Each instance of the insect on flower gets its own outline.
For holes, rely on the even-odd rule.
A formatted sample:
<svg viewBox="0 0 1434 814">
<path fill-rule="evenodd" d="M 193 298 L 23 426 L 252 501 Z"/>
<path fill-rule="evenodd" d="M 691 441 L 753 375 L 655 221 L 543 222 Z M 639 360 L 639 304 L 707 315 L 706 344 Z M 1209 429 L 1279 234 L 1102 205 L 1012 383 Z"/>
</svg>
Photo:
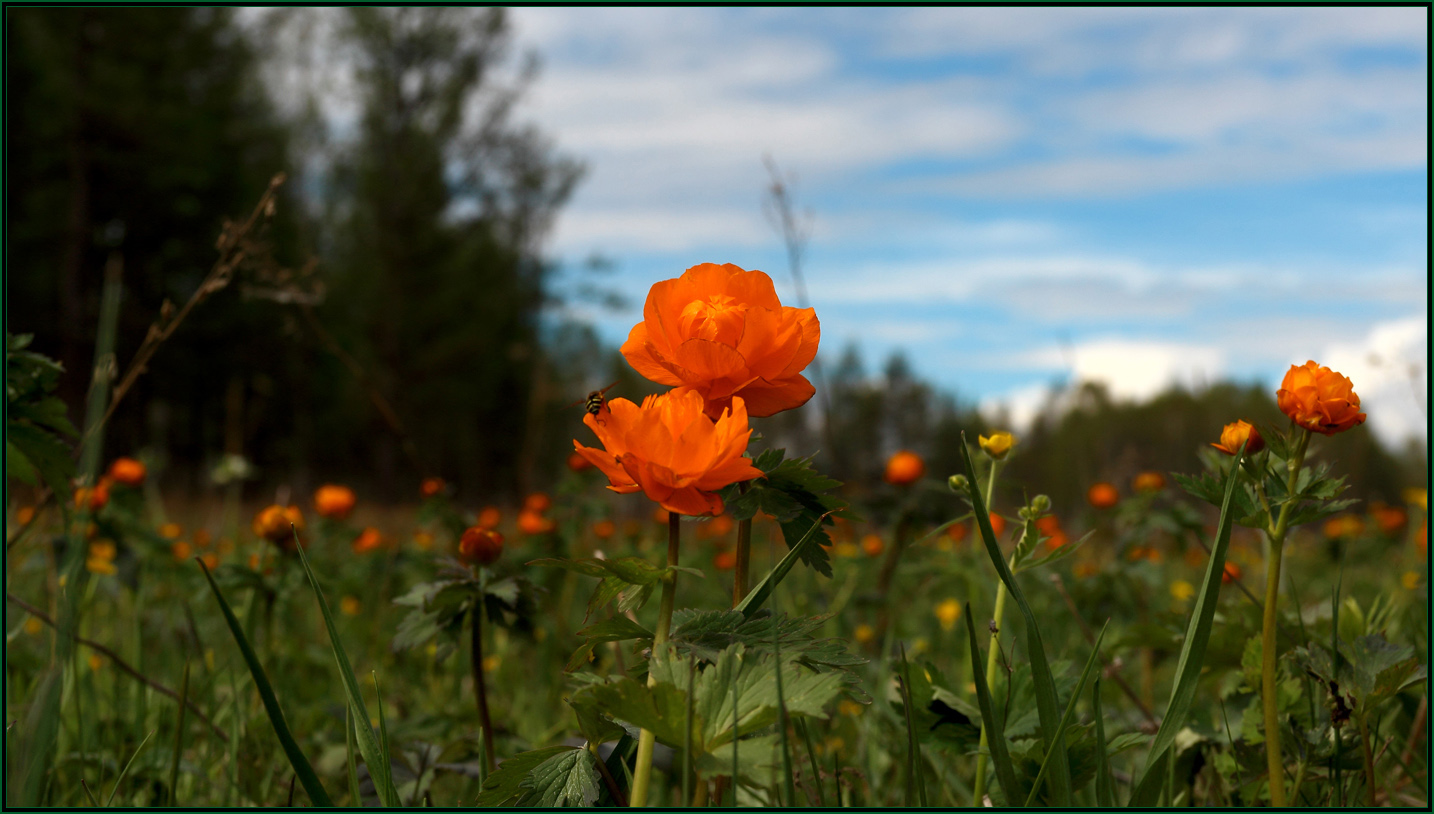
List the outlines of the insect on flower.
<svg viewBox="0 0 1434 814">
<path fill-rule="evenodd" d="M 615 381 L 602 389 L 590 391 L 585 399 L 580 400 L 566 406 L 569 408 L 580 404 L 584 405 L 585 412 L 596 417 L 602 412 L 606 405 L 604 397 L 607 392 L 619 383 Z"/>
</svg>

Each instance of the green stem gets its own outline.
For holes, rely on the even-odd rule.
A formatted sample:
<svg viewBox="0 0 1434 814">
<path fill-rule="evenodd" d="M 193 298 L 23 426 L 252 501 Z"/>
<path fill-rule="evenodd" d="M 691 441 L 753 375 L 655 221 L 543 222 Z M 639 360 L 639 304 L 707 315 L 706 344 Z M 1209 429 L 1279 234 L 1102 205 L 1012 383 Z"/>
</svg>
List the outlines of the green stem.
<svg viewBox="0 0 1434 814">
<path fill-rule="evenodd" d="M 1366 778 L 1366 805 L 1370 807 L 1376 807 L 1376 780 L 1374 763 L 1366 716 L 1359 716 L 1358 721 Z"/>
<path fill-rule="evenodd" d="M 733 608 L 737 607 L 745 597 L 749 588 L 750 557 L 752 518 L 739 521 L 735 557 L 733 595 Z M 749 490 L 748 482 L 742 482 L 738 484 L 739 492 L 744 494 Z"/>
<path fill-rule="evenodd" d="M 1311 434 L 1306 428 L 1299 439 L 1293 455 L 1287 463 L 1288 475 L 1287 494 L 1274 527 L 1266 530 L 1269 541 L 1262 635 L 1262 678 L 1261 687 L 1271 805 L 1278 808 L 1286 805 L 1277 692 L 1277 604 L 1283 544 L 1287 532 L 1290 515 L 1296 501 L 1293 497 L 1298 477 L 1308 446 Z"/>
<path fill-rule="evenodd" d="M 986 667 L 979 680 L 985 680 L 989 689 L 997 667 L 999 648 L 998 637 L 1007 598 L 1006 585 L 1002 582 L 998 584 L 994 611 L 992 619 L 994 627 L 991 633 Z M 987 754 L 982 751 L 977 754 L 976 773 L 973 789 L 973 806 L 982 808 L 986 788 L 988 764 Z M 999 462 L 992 460 L 984 497 L 985 507 L 989 515 Z M 982 750 L 988 749 L 988 735 L 983 722 L 980 732 L 979 746 Z"/>
<path fill-rule="evenodd" d="M 483 666 L 482 639 L 483 606 L 481 600 L 473 607 L 471 615 L 471 667 L 474 681 L 475 697 L 481 721 L 483 743 L 486 750 L 486 771 L 492 774 L 496 769 L 496 758 L 493 742 L 493 728 L 489 712 Z"/>
<path fill-rule="evenodd" d="M 630 807 L 644 807 L 647 803 L 655 742 L 655 734 L 650 730 L 642 729 L 639 736 Z M 659 616 L 653 639 L 653 655 L 655 656 L 658 648 L 667 642 L 675 598 L 675 587 L 676 571 L 671 571 L 664 578 L 659 610 Z M 667 556 L 667 566 L 678 566 L 678 547 L 680 531 L 680 514 L 669 511 L 669 536 Z M 652 687 L 657 683 L 649 668 L 648 686 Z"/>
</svg>

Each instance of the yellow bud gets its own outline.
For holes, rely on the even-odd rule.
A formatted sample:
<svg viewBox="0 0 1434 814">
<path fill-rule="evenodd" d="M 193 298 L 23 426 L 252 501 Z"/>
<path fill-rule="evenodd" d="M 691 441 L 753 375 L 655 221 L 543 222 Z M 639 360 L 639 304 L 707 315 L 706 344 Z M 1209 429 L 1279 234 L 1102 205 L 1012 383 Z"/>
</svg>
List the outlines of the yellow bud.
<svg viewBox="0 0 1434 814">
<path fill-rule="evenodd" d="M 978 436 L 979 444 L 983 451 L 994 460 L 1001 460 L 1008 454 L 1017 441 L 1010 432 L 998 431 L 989 436 Z"/>
</svg>

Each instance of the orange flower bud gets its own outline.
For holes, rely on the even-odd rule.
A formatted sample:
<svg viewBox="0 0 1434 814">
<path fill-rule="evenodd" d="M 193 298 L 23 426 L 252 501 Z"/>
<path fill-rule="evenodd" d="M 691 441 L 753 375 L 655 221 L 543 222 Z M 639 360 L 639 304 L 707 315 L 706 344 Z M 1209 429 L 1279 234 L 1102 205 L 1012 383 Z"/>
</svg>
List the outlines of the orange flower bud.
<svg viewBox="0 0 1434 814">
<path fill-rule="evenodd" d="M 616 525 L 610 520 L 602 520 L 596 522 L 593 527 L 593 532 L 595 536 L 602 540 L 606 540 L 612 537 L 616 532 Z"/>
<path fill-rule="evenodd" d="M 925 473 L 925 465 L 923 459 L 915 453 L 903 449 L 891 456 L 887 463 L 884 476 L 886 482 L 896 485 L 908 485 L 920 479 Z"/>
<path fill-rule="evenodd" d="M 1094 485 L 1088 490 L 1087 498 L 1090 505 L 1097 509 L 1104 510 L 1115 506 L 1119 501 L 1119 494 L 1115 486 L 1107 482 L 1102 482 Z"/>
<path fill-rule="evenodd" d="M 524 510 L 518 516 L 517 523 L 519 530 L 528 535 L 536 535 L 550 532 L 555 529 L 555 522 L 539 513 L 534 511 Z"/>
<path fill-rule="evenodd" d="M 737 266 L 706 263 L 690 267 L 680 278 L 658 282 L 651 287 L 644 308 L 644 321 L 634 326 L 620 352 L 641 375 L 662 385 L 691 388 L 703 399 L 705 413 L 715 421 L 729 408 L 735 413 L 734 396 L 743 399 L 744 415 L 767 416 L 805 404 L 816 391 L 801 373 L 815 357 L 820 338 L 820 326 L 813 310 L 782 306 L 770 277 L 760 271 L 746 271 Z"/>
<path fill-rule="evenodd" d="M 315 493 L 313 499 L 315 509 L 319 515 L 328 518 L 340 520 L 347 518 L 356 505 L 356 498 L 354 492 L 346 486 L 327 484 L 319 488 Z"/>
<path fill-rule="evenodd" d="M 365 527 L 352 543 L 352 549 L 355 554 L 362 554 L 377 549 L 382 546 L 383 541 L 380 533 L 375 527 Z"/>
<path fill-rule="evenodd" d="M 1136 492 L 1153 493 L 1161 491 L 1166 487 L 1166 479 L 1160 472 L 1152 471 L 1138 473 L 1132 481 L 1132 487 Z"/>
<path fill-rule="evenodd" d="M 1053 551 L 1066 545 L 1069 543 L 1069 536 L 1062 530 L 1057 529 L 1045 542 L 1047 549 Z"/>
<path fill-rule="evenodd" d="M 539 513 L 545 512 L 551 507 L 552 503 L 550 498 L 547 494 L 540 492 L 536 492 L 527 496 L 523 505 L 523 510 Z"/>
<path fill-rule="evenodd" d="M 459 556 L 466 561 L 483 566 L 489 565 L 498 559 L 502 552 L 504 539 L 500 533 L 475 526 L 464 531 L 459 544 Z"/>
<path fill-rule="evenodd" d="M 879 535 L 872 533 L 864 536 L 861 541 L 861 547 L 864 553 L 871 557 L 876 557 L 883 553 L 885 547 L 883 539 Z"/>
<path fill-rule="evenodd" d="M 444 480 L 438 477 L 428 477 L 423 480 L 420 486 L 420 492 L 425 497 L 433 497 L 438 495 L 443 492 L 446 487 Z"/>
<path fill-rule="evenodd" d="M 1360 400 L 1348 378 L 1311 360 L 1302 366 L 1292 366 L 1285 376 L 1277 395 L 1279 408 L 1296 424 L 1309 430 L 1327 435 L 1333 435 L 1364 423 L 1367 415 L 1359 411 Z"/>
<path fill-rule="evenodd" d="M 252 529 L 255 535 L 277 544 L 286 551 L 293 551 L 295 547 L 293 538 L 296 530 L 301 536 L 304 529 L 304 518 L 298 507 L 293 505 L 286 507 L 271 505 L 262 510 L 256 515 L 252 524 Z"/>
<path fill-rule="evenodd" d="M 731 399 L 731 408 L 714 421 L 704 415 L 705 403 L 698 391 L 682 388 L 646 398 L 640 407 L 625 398 L 609 400 L 601 418 L 588 412 L 583 420 L 603 444 L 603 449 L 586 447 L 574 440 L 574 447 L 609 478 L 611 490 L 621 493 L 643 492 L 667 511 L 695 516 L 720 514 L 724 507 L 716 491 L 730 484 L 765 476 L 744 454 L 751 431 L 744 402 L 739 396 Z"/>
<path fill-rule="evenodd" d="M 1265 448 L 1265 443 L 1259 432 L 1252 424 L 1243 420 L 1238 420 L 1233 423 L 1225 425 L 1222 431 L 1220 442 L 1210 444 L 1215 448 L 1231 456 L 1237 453 L 1241 445 L 1248 439 L 1247 454 L 1257 453 Z"/>
<path fill-rule="evenodd" d="M 717 552 L 714 557 L 713 562 L 714 567 L 720 571 L 726 571 L 735 569 L 736 555 L 735 551 L 728 549 L 724 549 Z"/>
<path fill-rule="evenodd" d="M 146 466 L 138 460 L 126 457 L 114 459 L 108 470 L 108 476 L 115 482 L 134 489 L 142 485 L 146 476 Z"/>
<path fill-rule="evenodd" d="M 593 464 L 580 454 L 575 451 L 570 453 L 567 459 L 567 467 L 572 471 L 576 473 L 580 473 L 592 468 Z"/>
</svg>

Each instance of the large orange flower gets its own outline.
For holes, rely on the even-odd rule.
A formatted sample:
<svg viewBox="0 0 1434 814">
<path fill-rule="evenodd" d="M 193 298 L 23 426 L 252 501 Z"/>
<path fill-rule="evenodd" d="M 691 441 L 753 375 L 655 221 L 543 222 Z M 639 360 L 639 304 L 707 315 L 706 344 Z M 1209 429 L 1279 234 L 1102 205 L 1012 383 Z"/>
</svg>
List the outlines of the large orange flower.
<svg viewBox="0 0 1434 814">
<path fill-rule="evenodd" d="M 1311 360 L 1301 366 L 1292 366 L 1285 376 L 1277 395 L 1279 408 L 1298 425 L 1314 432 L 1333 435 L 1364 423 L 1367 414 L 1359 412 L 1360 400 L 1348 378 Z"/>
<path fill-rule="evenodd" d="M 611 490 L 629 494 L 640 490 L 668 511 L 688 515 L 717 515 L 723 511 L 723 502 L 714 492 L 732 483 L 764 476 L 744 455 L 751 432 L 743 398 L 733 398 L 731 408 L 722 412 L 714 423 L 703 413 L 706 403 L 700 392 L 690 388 L 681 388 L 646 398 L 640 407 L 624 398 L 610 400 L 598 414 L 585 414 L 583 421 L 603 443 L 603 449 L 586 447 L 574 440 L 574 448 L 609 477 Z"/>
<path fill-rule="evenodd" d="M 653 284 L 644 307 L 644 321 L 634 327 L 620 350 L 637 372 L 657 383 L 677 387 L 692 387 L 706 400 L 706 413 L 715 420 L 739 395 L 751 416 L 767 416 L 805 404 L 814 395 L 814 387 L 801 373 L 814 358 L 820 339 L 819 322 L 813 310 L 782 306 L 768 274 L 732 266 L 706 263 L 689 268 L 681 277 Z"/>
</svg>

